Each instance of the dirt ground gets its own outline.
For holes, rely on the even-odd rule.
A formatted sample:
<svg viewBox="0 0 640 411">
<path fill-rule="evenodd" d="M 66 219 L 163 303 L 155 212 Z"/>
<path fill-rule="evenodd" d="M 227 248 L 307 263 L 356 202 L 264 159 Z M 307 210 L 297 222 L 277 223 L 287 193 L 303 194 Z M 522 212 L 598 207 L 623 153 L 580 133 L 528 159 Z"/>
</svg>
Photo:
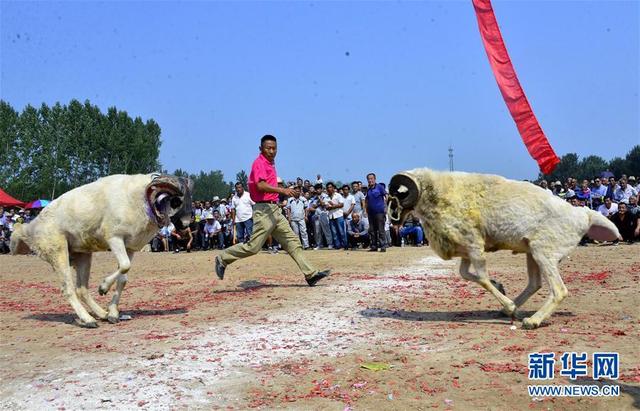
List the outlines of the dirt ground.
<svg viewBox="0 0 640 411">
<path fill-rule="evenodd" d="M 618 410 L 640 408 L 640 244 L 632 245 L 579 247 L 560 268 L 570 293 L 557 312 L 538 330 L 529 331 L 498 314 L 498 302 L 478 286 L 461 280 L 457 274 L 457 261 L 440 261 L 429 248 L 393 248 L 386 253 L 310 251 L 306 255 L 319 268 L 331 267 L 334 274 L 314 288 L 309 288 L 287 254 L 271 255 L 264 253 L 229 266 L 224 282 L 214 278 L 212 266 L 214 252 L 137 254 L 121 302 L 121 312 L 134 318 L 114 325 L 102 321 L 98 330 L 75 327 L 71 308 L 61 296 L 58 281 L 47 264 L 32 256 L 0 256 L 1 311 L 0 400 L 1 409 L 268 409 L 281 408 L 306 410 L 453 409 L 597 409 Z M 613 383 L 621 387 L 619 398 L 532 398 L 528 396 L 527 353 L 539 351 L 555 352 L 559 362 L 561 352 L 619 351 L 621 378 Z M 526 285 L 525 256 L 501 252 L 491 254 L 487 265 L 493 277 L 502 282 L 512 299 Z M 90 291 L 105 307 L 110 296 L 97 297 L 99 279 L 115 269 L 115 258 L 106 252 L 94 256 Z M 524 311 L 536 311 L 548 294 L 546 286 L 524 306 Z M 392 365 L 389 370 L 373 371 L 360 367 L 369 361 Z M 552 384 L 570 384 L 570 379 L 557 376 L 559 363 Z M 590 378 L 573 384 L 595 384 Z"/>
</svg>

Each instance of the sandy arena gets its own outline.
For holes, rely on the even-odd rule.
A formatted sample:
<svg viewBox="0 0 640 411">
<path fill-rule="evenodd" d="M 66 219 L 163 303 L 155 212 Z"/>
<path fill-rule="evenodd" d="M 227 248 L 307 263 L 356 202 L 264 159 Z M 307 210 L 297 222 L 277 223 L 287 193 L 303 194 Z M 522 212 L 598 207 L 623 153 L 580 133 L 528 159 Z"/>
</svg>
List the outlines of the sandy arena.
<svg viewBox="0 0 640 411">
<path fill-rule="evenodd" d="M 427 248 L 392 248 L 387 253 L 308 251 L 309 259 L 319 267 L 331 267 L 334 274 L 314 288 L 309 288 L 291 259 L 284 252 L 274 256 L 264 253 L 228 267 L 225 282 L 213 277 L 213 252 L 170 254 L 137 253 L 121 303 L 121 312 L 134 318 L 114 325 L 102 321 L 96 330 L 78 328 L 49 265 L 33 256 L 0 256 L 1 306 L 2 315 L 0 409 L 267 409 L 280 408 L 305 410 L 454 409 L 559 409 L 619 410 L 640 408 L 640 244 L 631 245 L 579 247 L 560 268 L 570 293 L 557 312 L 538 330 L 528 331 L 498 314 L 499 303 L 477 285 L 462 280 L 457 273 L 458 260 L 442 261 Z M 555 351 L 557 360 L 562 352 L 614 351 L 620 353 L 620 393 L 618 398 L 532 398 L 528 396 L 527 353 L 539 351 Z M 502 282 L 511 298 L 526 286 L 525 256 L 501 252 L 490 254 L 488 267 L 492 277 Z M 105 307 L 111 295 L 97 296 L 98 282 L 117 265 L 110 253 L 97 253 L 92 264 L 91 293 Z M 525 311 L 536 311 L 548 294 L 546 286 L 526 304 Z M 392 365 L 389 370 L 371 371 L 360 367 L 369 361 Z M 552 384 L 570 384 L 570 379 L 558 376 L 559 363 Z M 573 384 L 595 384 L 590 376 Z"/>
</svg>

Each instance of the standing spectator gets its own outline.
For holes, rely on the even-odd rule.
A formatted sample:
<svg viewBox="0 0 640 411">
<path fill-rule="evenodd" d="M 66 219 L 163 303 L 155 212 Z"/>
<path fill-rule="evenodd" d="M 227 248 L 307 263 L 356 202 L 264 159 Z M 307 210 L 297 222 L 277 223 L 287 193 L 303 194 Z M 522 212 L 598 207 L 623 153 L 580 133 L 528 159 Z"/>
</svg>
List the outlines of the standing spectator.
<svg viewBox="0 0 640 411">
<path fill-rule="evenodd" d="M 387 247 L 386 240 L 385 226 L 386 208 L 386 192 L 384 187 L 380 184 L 376 182 L 376 175 L 370 172 L 367 176 L 368 187 L 367 194 L 365 201 L 365 208 L 369 219 L 371 243 L 370 251 L 378 251 L 385 252 Z"/>
<path fill-rule="evenodd" d="M 564 186 L 564 196 L 560 195 L 562 197 L 567 200 L 571 199 L 571 198 L 575 197 L 575 191 L 571 188 L 573 185 L 572 178 L 568 178 L 565 183 Z"/>
<path fill-rule="evenodd" d="M 260 153 L 252 165 L 249 177 L 249 189 L 251 197 L 257 204 L 254 216 L 254 232 L 249 242 L 245 244 L 238 244 L 229 248 L 215 258 L 215 271 L 219 279 L 223 280 L 226 267 L 239 259 L 245 258 L 258 253 L 266 241 L 268 235 L 272 234 L 281 244 L 286 252 L 292 257 L 304 275 L 309 286 L 313 286 L 320 280 L 329 275 L 329 271 L 318 271 L 305 259 L 300 242 L 293 232 L 282 212 L 278 203 L 278 195 L 293 196 L 293 189 L 277 187 L 277 175 L 274 163 L 277 152 L 277 145 L 276 138 L 271 135 L 264 135 L 260 143 Z"/>
<path fill-rule="evenodd" d="M 614 178 L 613 176 L 609 178 L 609 183 L 607 187 L 607 193 L 606 191 L 605 197 L 607 197 L 613 200 L 614 194 L 615 191 L 618 187 L 616 183 L 615 176 Z"/>
<path fill-rule="evenodd" d="M 199 223 L 195 221 L 195 216 L 192 216 L 191 222 L 189 226 L 190 232 L 192 236 L 192 242 L 191 246 L 192 248 L 197 250 L 201 249 L 201 235 Z"/>
<path fill-rule="evenodd" d="M 627 209 L 627 204 L 623 202 L 620 202 L 618 212 L 613 215 L 610 219 L 617 227 L 624 241 L 631 244 L 640 233 L 638 226 L 638 216 L 634 214 L 629 213 Z"/>
<path fill-rule="evenodd" d="M 611 198 L 607 197 L 605 197 L 604 204 L 603 204 L 599 207 L 597 211 L 601 213 L 603 216 L 608 217 L 617 212 L 618 210 L 618 204 L 612 202 Z"/>
<path fill-rule="evenodd" d="M 355 198 L 350 192 L 349 186 L 345 184 L 341 188 L 343 200 L 344 198 L 343 205 L 343 217 L 346 222 L 352 219 L 352 213 L 355 208 Z"/>
<path fill-rule="evenodd" d="M 312 210 L 315 211 L 314 222 L 314 236 L 316 243 L 315 249 L 318 250 L 322 248 L 323 241 L 323 237 L 329 249 L 333 249 L 333 244 L 329 220 L 329 213 L 326 207 L 326 205 L 329 199 L 327 194 L 322 189 L 322 184 L 316 184 L 314 187 L 316 194 L 312 202 Z"/>
<path fill-rule="evenodd" d="M 348 251 L 348 246 L 346 242 L 343 207 L 344 205 L 344 197 L 336 191 L 336 187 L 333 182 L 329 182 L 326 186 L 327 189 L 328 201 L 326 208 L 329 212 L 329 218 L 334 248 L 338 249 L 343 248 Z"/>
<path fill-rule="evenodd" d="M 315 184 L 318 185 L 316 184 L 321 184 L 321 185 L 323 184 L 323 180 L 320 174 L 317 174 L 316 180 Z"/>
<path fill-rule="evenodd" d="M 366 214 L 363 214 L 364 210 L 365 200 L 365 196 L 361 189 L 361 185 L 358 181 L 354 181 L 351 183 L 354 199 L 354 206 L 353 213 L 358 213 L 362 220 L 362 216 L 366 218 Z"/>
<path fill-rule="evenodd" d="M 238 182 L 235 186 L 235 194 L 232 199 L 231 204 L 231 217 L 235 224 L 236 236 L 236 241 L 246 243 L 249 241 L 253 227 L 253 207 L 255 203 L 251 198 L 249 193 L 245 191 L 242 183 Z"/>
<path fill-rule="evenodd" d="M 624 177 L 620 179 L 619 185 L 614 191 L 613 200 L 618 203 L 628 203 L 630 196 L 638 194 L 634 188 L 627 184 L 627 180 Z"/>
<path fill-rule="evenodd" d="M 7 227 L 5 225 L 4 221 L 0 220 L 0 254 L 5 254 L 10 252 L 10 239 L 11 233 Z"/>
<path fill-rule="evenodd" d="M 301 188 L 299 186 L 295 186 L 293 190 L 293 197 L 289 198 L 287 203 L 288 219 L 295 235 L 302 239 L 301 241 L 305 250 L 309 248 L 309 242 L 306 228 L 308 204 L 306 199 L 300 196 L 301 192 Z"/>
<path fill-rule="evenodd" d="M 347 224 L 347 232 L 349 244 L 351 249 L 355 249 L 360 243 L 364 247 L 368 247 L 369 239 L 368 228 L 364 222 L 360 217 L 360 213 L 353 213 L 352 218 Z"/>
<path fill-rule="evenodd" d="M 604 202 L 605 197 L 607 192 L 607 187 L 601 183 L 601 178 L 595 178 L 595 185 L 591 190 L 592 208 L 597 210 Z"/>
<path fill-rule="evenodd" d="M 193 208 L 194 220 L 197 224 L 198 223 L 202 220 L 202 215 L 203 211 L 202 206 L 202 202 L 200 201 L 195 201 L 195 204 Z"/>
<path fill-rule="evenodd" d="M 213 216 L 213 208 L 211 205 L 210 201 L 205 201 L 202 211 L 202 216 L 199 225 L 199 230 L 201 238 L 201 248 L 206 250 L 208 247 L 208 241 L 204 229 L 206 222 L 207 216 Z"/>
</svg>

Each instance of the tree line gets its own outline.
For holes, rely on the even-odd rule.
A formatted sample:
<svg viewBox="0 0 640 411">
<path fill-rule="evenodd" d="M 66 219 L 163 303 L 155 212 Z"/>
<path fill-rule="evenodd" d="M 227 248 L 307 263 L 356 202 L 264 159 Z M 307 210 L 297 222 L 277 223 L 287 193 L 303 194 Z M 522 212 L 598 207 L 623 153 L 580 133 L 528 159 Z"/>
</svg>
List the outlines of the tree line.
<svg viewBox="0 0 640 411">
<path fill-rule="evenodd" d="M 599 177 L 602 172 L 609 171 L 619 178 L 624 174 L 628 176 L 640 176 L 640 145 L 634 145 L 624 158 L 616 157 L 608 161 L 599 156 L 591 155 L 580 159 L 576 153 L 569 153 L 564 155 L 560 158 L 560 162 L 552 173 L 548 175 L 539 174 L 538 180 L 559 181 L 564 182 L 568 177 L 572 177 L 581 181 L 585 179 L 590 180 L 595 177 Z"/>
<path fill-rule="evenodd" d="M 51 107 L 44 103 L 38 108 L 28 105 L 19 113 L 7 102 L 0 100 L 0 187 L 16 198 L 26 201 L 40 198 L 53 199 L 74 188 L 89 183 L 107 175 L 149 173 L 162 170 L 159 158 L 161 143 L 161 127 L 152 119 L 144 120 L 139 117 L 132 118 L 127 112 L 110 106 L 104 114 L 96 105 L 92 105 L 88 100 L 82 103 L 74 99 L 67 105 L 57 103 Z M 225 182 L 223 173 L 219 170 L 190 174 L 178 168 L 174 174 L 191 177 L 195 183 L 194 198 L 210 199 L 214 196 L 226 197 L 233 190 L 235 182 Z M 247 175 L 242 170 L 235 177 L 246 185 Z"/>
<path fill-rule="evenodd" d="M 57 103 L 50 107 L 44 103 L 38 108 L 28 105 L 19 113 L 7 102 L 0 100 L 0 186 L 12 195 L 21 199 L 54 198 L 71 189 L 107 175 L 122 173 L 126 174 L 147 173 L 158 170 L 160 166 L 158 159 L 161 143 L 161 128 L 153 119 L 143 121 L 140 117 L 132 118 L 125 112 L 110 106 L 105 114 L 96 106 L 87 101 L 83 103 L 73 99 L 67 106 Z"/>
<path fill-rule="evenodd" d="M 15 197 L 27 201 L 39 198 L 52 199 L 71 189 L 111 174 L 125 174 L 148 173 L 161 170 L 159 159 L 161 140 L 161 128 L 153 119 L 143 120 L 139 117 L 132 118 L 127 112 L 110 106 L 105 114 L 88 100 L 83 103 L 73 99 L 67 106 L 57 103 L 50 107 L 44 103 L 38 108 L 28 105 L 19 113 L 8 103 L 0 99 L 0 187 Z M 580 159 L 576 153 L 565 154 L 552 174 L 538 175 L 538 179 L 565 181 L 569 177 L 591 179 L 607 169 L 619 178 L 622 174 L 640 176 L 640 145 L 635 145 L 624 158 L 617 157 L 609 161 L 594 155 Z M 225 197 L 232 193 L 236 180 L 247 186 L 247 173 L 243 170 L 237 173 L 235 181 L 226 181 L 221 170 L 201 171 L 193 175 L 179 168 L 173 174 L 191 177 L 195 185 L 193 197 L 197 199 L 210 199 L 214 196 Z"/>
</svg>

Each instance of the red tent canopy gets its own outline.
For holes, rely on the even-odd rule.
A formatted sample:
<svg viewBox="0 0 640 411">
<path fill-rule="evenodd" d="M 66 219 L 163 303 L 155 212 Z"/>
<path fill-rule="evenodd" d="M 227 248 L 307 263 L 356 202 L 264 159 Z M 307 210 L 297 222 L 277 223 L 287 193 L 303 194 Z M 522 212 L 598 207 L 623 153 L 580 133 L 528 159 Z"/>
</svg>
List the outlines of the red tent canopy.
<svg viewBox="0 0 640 411">
<path fill-rule="evenodd" d="M 8 194 L 3 190 L 0 187 L 0 206 L 7 207 L 17 206 L 22 207 L 26 204 L 25 203 L 14 198 Z"/>
</svg>

